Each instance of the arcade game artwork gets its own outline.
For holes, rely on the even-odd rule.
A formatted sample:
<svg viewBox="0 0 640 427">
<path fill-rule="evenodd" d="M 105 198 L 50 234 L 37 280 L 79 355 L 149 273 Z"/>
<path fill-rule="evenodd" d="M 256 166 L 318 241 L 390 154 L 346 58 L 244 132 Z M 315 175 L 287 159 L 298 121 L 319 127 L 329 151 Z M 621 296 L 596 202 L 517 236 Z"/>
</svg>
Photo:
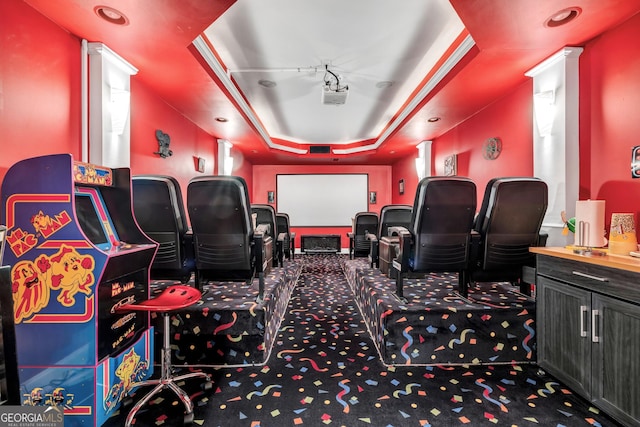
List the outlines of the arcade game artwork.
<svg viewBox="0 0 640 427">
<path fill-rule="evenodd" d="M 121 305 L 148 298 L 149 268 L 158 246 L 137 227 L 131 205 L 130 172 L 128 168 L 113 169 L 75 161 L 68 153 L 32 158 L 18 162 L 9 169 L 2 183 L 2 221 L 7 227 L 4 263 L 11 266 L 10 274 L 22 405 L 49 405 L 64 410 L 65 426 L 101 425 L 120 404 L 133 383 L 149 377 L 153 369 L 153 335 L 147 315 L 116 310 Z"/>
</svg>

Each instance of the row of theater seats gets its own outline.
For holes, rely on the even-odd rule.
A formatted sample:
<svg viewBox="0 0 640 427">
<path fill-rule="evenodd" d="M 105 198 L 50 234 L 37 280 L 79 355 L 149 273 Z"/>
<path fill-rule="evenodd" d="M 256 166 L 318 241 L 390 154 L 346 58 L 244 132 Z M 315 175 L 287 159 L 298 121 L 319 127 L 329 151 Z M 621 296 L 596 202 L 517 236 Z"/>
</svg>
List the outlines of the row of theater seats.
<svg viewBox="0 0 640 427">
<path fill-rule="evenodd" d="M 232 176 L 209 176 L 194 178 L 189 182 L 187 190 L 187 207 L 191 228 L 188 224 L 180 185 L 174 177 L 161 175 L 141 175 L 132 177 L 132 192 L 134 212 L 139 225 L 148 236 L 160 244 L 150 271 L 151 278 L 177 280 L 186 284 L 194 273 L 196 286 L 200 288 L 210 281 L 246 281 L 249 285 L 257 274 L 259 281 L 258 299 L 262 299 L 264 288 L 264 275 L 271 266 L 283 265 L 284 258 L 293 258 L 294 236 L 290 231 L 288 214 L 276 213 L 270 205 L 251 205 L 246 182 L 243 178 Z"/>
<path fill-rule="evenodd" d="M 419 181 L 413 206 L 403 205 L 389 205 L 382 208 L 380 215 L 370 212 L 359 212 L 354 218 L 353 232 L 348 233 L 350 240 L 350 257 L 369 256 L 371 264 L 396 281 L 396 295 L 403 300 L 403 278 L 431 272 L 458 272 L 458 292 L 466 298 L 471 282 L 504 281 L 520 286 L 520 292 L 530 294 L 530 283 L 525 276 L 535 268 L 535 256 L 528 251 L 530 247 L 545 246 L 547 235 L 540 232 L 548 201 L 548 186 L 540 179 L 529 177 L 499 177 L 488 181 L 482 203 L 476 215 L 476 185 L 471 179 L 462 177 L 429 177 Z"/>
</svg>

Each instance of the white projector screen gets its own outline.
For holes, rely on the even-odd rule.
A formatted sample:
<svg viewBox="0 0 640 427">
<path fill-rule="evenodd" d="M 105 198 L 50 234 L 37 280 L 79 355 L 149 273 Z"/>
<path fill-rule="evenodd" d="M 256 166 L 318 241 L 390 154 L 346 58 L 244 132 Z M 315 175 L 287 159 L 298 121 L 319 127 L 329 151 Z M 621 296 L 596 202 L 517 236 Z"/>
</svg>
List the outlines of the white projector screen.
<svg viewBox="0 0 640 427">
<path fill-rule="evenodd" d="M 290 225 L 299 227 L 306 226 L 352 226 L 352 219 L 356 213 L 368 210 L 368 174 L 297 174 L 295 175 L 277 175 L 277 211 L 287 213 L 290 218 Z"/>
</svg>

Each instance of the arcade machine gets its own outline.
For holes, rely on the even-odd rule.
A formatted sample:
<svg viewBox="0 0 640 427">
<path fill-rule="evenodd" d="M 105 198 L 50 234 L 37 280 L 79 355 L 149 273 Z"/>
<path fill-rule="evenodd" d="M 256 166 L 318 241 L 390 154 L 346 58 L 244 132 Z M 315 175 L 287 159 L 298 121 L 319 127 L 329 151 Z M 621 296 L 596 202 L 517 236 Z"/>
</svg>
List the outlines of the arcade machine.
<svg viewBox="0 0 640 427">
<path fill-rule="evenodd" d="M 21 405 L 48 405 L 64 411 L 65 426 L 100 426 L 121 403 L 132 383 L 149 377 L 153 370 L 153 331 L 147 314 L 116 311 L 120 305 L 149 298 L 149 269 L 158 246 L 140 230 L 134 218 L 131 203 L 130 171 L 126 168 L 113 169 L 75 161 L 67 153 L 33 158 L 18 162 L 9 169 L 2 184 L 2 222 L 7 228 L 4 263 L 11 266 L 11 279 L 21 400 Z"/>
</svg>

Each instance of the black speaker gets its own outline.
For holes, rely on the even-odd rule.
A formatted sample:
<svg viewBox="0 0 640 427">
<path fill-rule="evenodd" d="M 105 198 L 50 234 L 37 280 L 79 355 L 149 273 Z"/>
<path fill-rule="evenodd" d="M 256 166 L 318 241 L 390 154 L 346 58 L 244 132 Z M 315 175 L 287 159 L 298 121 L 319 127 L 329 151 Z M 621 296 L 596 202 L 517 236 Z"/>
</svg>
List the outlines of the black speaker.
<svg viewBox="0 0 640 427">
<path fill-rule="evenodd" d="M 331 152 L 330 147 L 331 146 L 321 145 L 313 145 L 309 147 L 309 150 L 310 154 L 327 154 Z"/>
</svg>

